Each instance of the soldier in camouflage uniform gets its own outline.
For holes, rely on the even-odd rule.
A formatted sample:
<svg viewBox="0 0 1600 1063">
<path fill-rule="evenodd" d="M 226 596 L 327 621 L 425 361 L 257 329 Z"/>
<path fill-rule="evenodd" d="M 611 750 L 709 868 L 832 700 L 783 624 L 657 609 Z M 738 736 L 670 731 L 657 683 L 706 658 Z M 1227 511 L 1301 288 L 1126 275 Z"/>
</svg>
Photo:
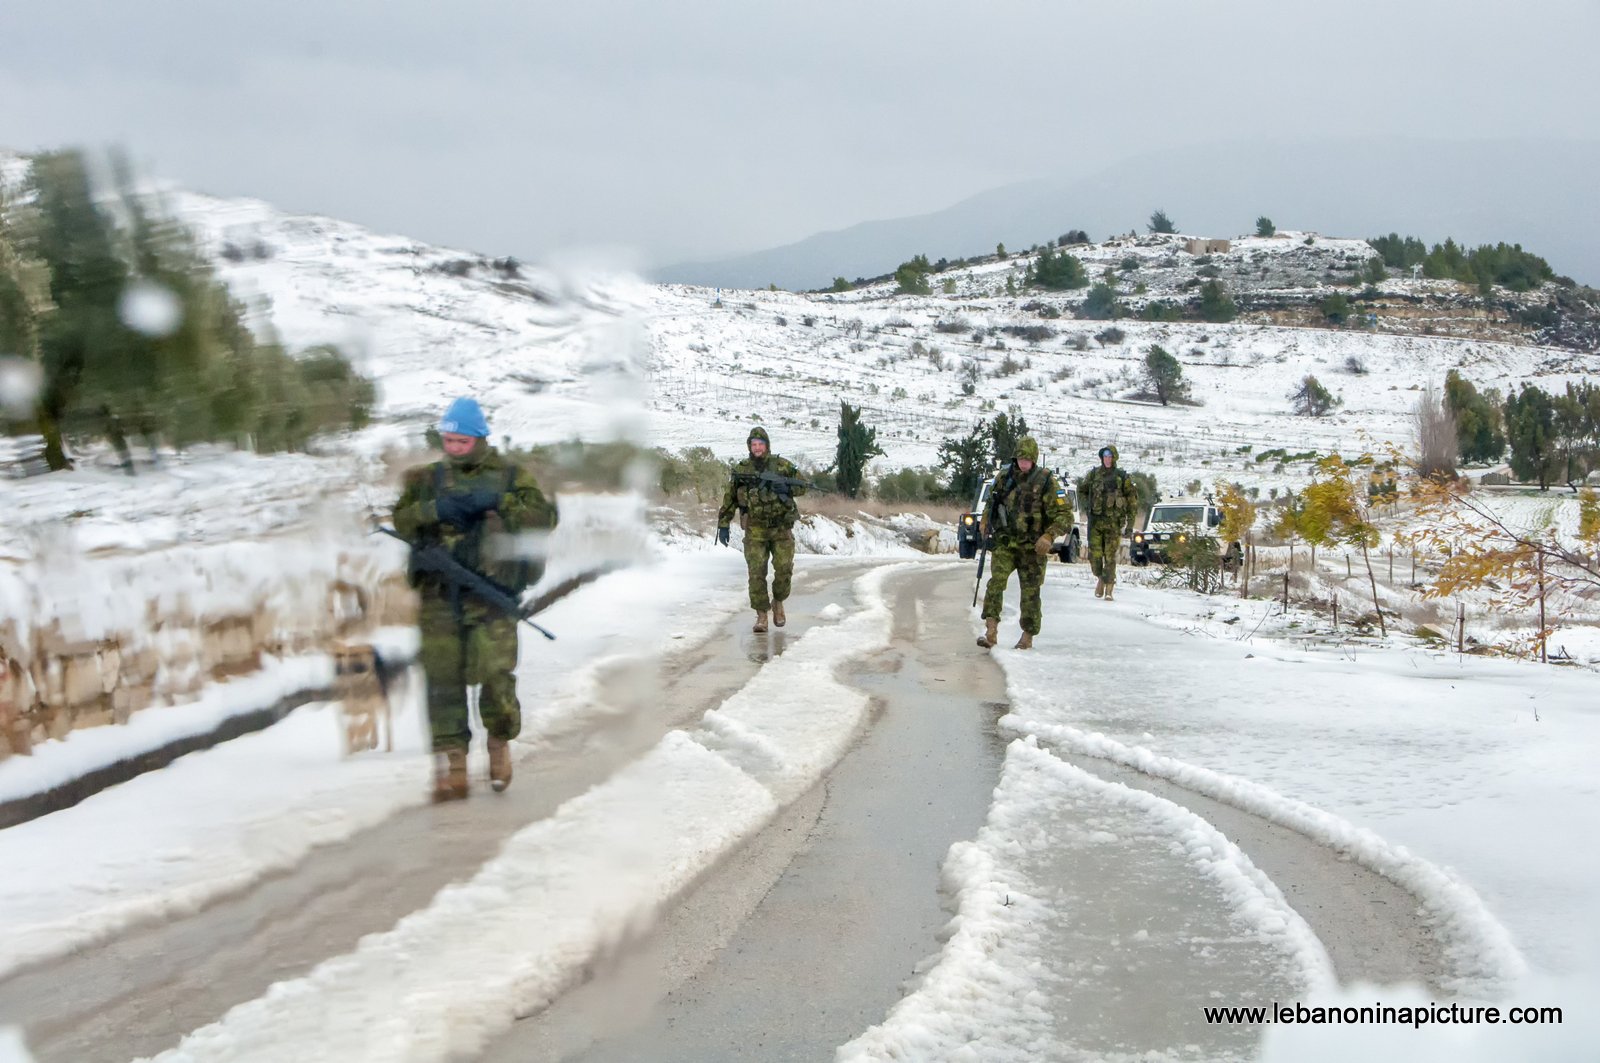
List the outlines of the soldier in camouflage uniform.
<svg viewBox="0 0 1600 1063">
<path fill-rule="evenodd" d="M 1119 552 L 1122 541 L 1131 535 L 1139 506 L 1137 490 L 1128 473 L 1117 466 L 1118 452 L 1114 445 L 1108 444 L 1099 451 L 1099 464 L 1090 470 L 1078 484 L 1078 497 L 1087 519 L 1091 568 L 1097 577 L 1096 596 L 1112 601 Z"/>
<path fill-rule="evenodd" d="M 1042 624 L 1041 591 L 1046 564 L 1053 541 L 1065 531 L 1072 514 L 1061 498 L 1055 475 L 1038 464 L 1039 449 L 1035 440 L 1026 436 L 1017 444 L 1017 453 L 1008 469 L 997 478 L 982 520 L 981 534 L 994 542 L 990 548 L 991 574 L 985 593 L 982 614 L 985 621 L 985 634 L 977 638 L 977 645 L 987 648 L 995 646 L 1005 590 L 1011 573 L 1016 570 L 1021 588 L 1021 635 L 1014 648 L 1029 649 Z"/>
<path fill-rule="evenodd" d="M 718 516 L 717 542 L 729 546 L 730 525 L 737 510 L 744 533 L 744 550 L 748 571 L 750 605 L 756 613 L 753 632 L 767 632 L 769 607 L 774 625 L 781 627 L 787 622 L 783 604 L 790 593 L 795 550 L 793 527 L 799 515 L 793 496 L 805 493 L 806 487 L 799 483 L 776 483 L 759 478 L 767 472 L 792 481 L 799 471 L 792 462 L 771 453 L 768 432 L 758 426 L 751 430 L 747 439 L 748 457 L 734 465 Z M 768 557 L 772 565 L 771 593 L 767 585 Z"/>
<path fill-rule="evenodd" d="M 445 459 L 409 470 L 393 515 L 396 531 L 418 546 L 443 543 L 457 562 L 486 576 L 516 596 L 542 575 L 542 562 L 497 557 L 496 537 L 555 526 L 557 514 L 531 475 L 489 446 L 487 421 L 475 400 L 463 397 L 453 403 L 439 424 Z M 512 771 L 509 741 L 519 734 L 521 723 L 514 678 L 518 647 L 518 621 L 476 598 L 466 590 L 432 574 L 413 572 L 413 583 L 420 596 L 421 662 L 426 672 L 428 709 L 436 765 L 434 799 L 439 802 L 468 796 L 466 755 L 470 737 L 467 686 L 481 684 L 478 710 L 488 735 L 491 785 L 498 793 L 510 783 Z"/>
</svg>

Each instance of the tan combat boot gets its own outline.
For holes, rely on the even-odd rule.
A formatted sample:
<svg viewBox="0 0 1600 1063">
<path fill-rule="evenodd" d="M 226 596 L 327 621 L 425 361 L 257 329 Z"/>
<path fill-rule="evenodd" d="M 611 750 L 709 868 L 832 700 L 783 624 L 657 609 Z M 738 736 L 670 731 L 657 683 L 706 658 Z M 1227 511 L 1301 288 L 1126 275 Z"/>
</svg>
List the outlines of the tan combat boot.
<svg viewBox="0 0 1600 1063">
<path fill-rule="evenodd" d="M 1114 583 L 1107 582 L 1105 588 L 1103 599 L 1108 602 L 1113 600 Z"/>
<path fill-rule="evenodd" d="M 1103 597 L 1106 591 L 1106 586 L 1104 578 L 1098 578 L 1095 590 L 1095 596 L 1099 598 Z"/>
<path fill-rule="evenodd" d="M 752 629 L 756 633 L 766 633 L 768 630 L 768 615 L 766 611 L 757 611 L 756 615 L 756 619 Z"/>
<path fill-rule="evenodd" d="M 775 626 L 780 627 L 785 626 L 786 618 L 783 601 L 774 601 L 772 604 L 772 621 Z"/>
<path fill-rule="evenodd" d="M 1033 644 L 1033 637 L 1031 633 L 1023 631 L 1014 647 L 1016 649 L 1031 649 Z"/>
<path fill-rule="evenodd" d="M 991 648 L 996 645 L 998 622 L 997 618 L 985 618 L 985 633 L 977 637 L 976 644 L 984 648 Z"/>
<path fill-rule="evenodd" d="M 466 750 L 450 750 L 435 754 L 435 777 L 432 798 L 435 803 L 439 803 L 466 798 L 469 793 Z"/>
<path fill-rule="evenodd" d="M 491 787 L 495 792 L 503 792 L 512 780 L 513 768 L 509 742 L 492 736 L 488 740 L 488 748 L 490 764 L 489 768 Z"/>
</svg>

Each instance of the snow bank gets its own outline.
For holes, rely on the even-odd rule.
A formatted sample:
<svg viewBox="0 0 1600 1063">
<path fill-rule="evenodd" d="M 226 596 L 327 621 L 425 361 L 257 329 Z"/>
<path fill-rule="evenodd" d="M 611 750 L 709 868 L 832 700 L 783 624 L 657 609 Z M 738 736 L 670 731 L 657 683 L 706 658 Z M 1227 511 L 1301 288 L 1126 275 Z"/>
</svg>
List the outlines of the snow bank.
<svg viewBox="0 0 1600 1063">
<path fill-rule="evenodd" d="M 759 784 L 681 732 L 673 732 L 653 752 L 509 840 L 499 855 L 468 882 L 442 890 L 429 907 L 403 919 L 393 930 L 365 938 L 355 951 L 322 964 L 305 977 L 276 984 L 262 997 L 233 1009 L 220 1021 L 189 1034 L 178 1047 L 156 1058 L 174 1063 L 205 1060 L 276 1061 L 287 1058 L 412 1061 L 461 1058 L 476 1052 L 518 1015 L 537 1009 L 580 978 L 588 961 L 648 925 L 656 911 L 693 883 L 704 867 L 767 822 L 777 809 L 773 796 Z"/>
<path fill-rule="evenodd" d="M 700 875 L 769 822 L 783 804 L 812 783 L 845 751 L 867 713 L 870 699 L 832 679 L 842 661 L 888 644 L 891 614 L 881 587 L 893 568 L 879 568 L 856 581 L 863 609 L 831 627 L 814 627 L 692 732 L 671 732 L 648 755 L 509 839 L 499 856 L 466 883 L 441 891 L 431 905 L 300 978 L 277 984 L 262 997 L 237 1007 L 158 1058 L 169 1063 L 326 1058 L 421 1061 L 469 1056 L 520 1015 L 536 1011 L 580 978 L 594 957 L 642 931 Z"/>
<path fill-rule="evenodd" d="M 1258 783 L 1217 772 L 1073 727 L 1032 720 L 1014 713 L 1001 718 L 1000 728 L 1017 734 L 1034 736 L 1062 749 L 1123 764 L 1242 809 L 1307 836 L 1346 855 L 1375 872 L 1390 879 L 1417 896 L 1444 947 L 1446 961 L 1450 964 L 1444 988 L 1465 996 L 1497 997 L 1528 968 L 1507 932 L 1470 886 L 1455 876 L 1347 820 L 1278 793 Z"/>
<path fill-rule="evenodd" d="M 396 753 L 343 756 L 342 719 L 333 703 L 301 707 L 273 727 L 189 756 L 94 796 L 71 808 L 0 831 L 0 867 L 25 869 L 25 874 L 0 875 L 0 975 L 101 942 L 129 927 L 190 914 L 213 901 L 298 864 L 312 849 L 342 841 L 425 799 L 429 772 L 419 688 L 396 704 Z"/>
</svg>

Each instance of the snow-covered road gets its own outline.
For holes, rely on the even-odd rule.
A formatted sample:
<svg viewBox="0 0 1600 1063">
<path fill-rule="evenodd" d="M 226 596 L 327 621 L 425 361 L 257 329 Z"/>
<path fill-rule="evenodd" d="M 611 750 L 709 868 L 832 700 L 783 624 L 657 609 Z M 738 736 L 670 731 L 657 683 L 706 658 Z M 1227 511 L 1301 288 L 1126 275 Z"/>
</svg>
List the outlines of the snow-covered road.
<svg viewBox="0 0 1600 1063">
<path fill-rule="evenodd" d="M 0 980 L 0 1021 L 21 1024 L 39 1060 L 507 1059 L 749 1058 L 889 1059 L 1253 1058 L 1260 1031 L 1205 1022 L 1203 1006 L 1293 1000 L 1355 983 L 1417 982 L 1447 993 L 1513 993 L 1527 964 L 1546 977 L 1582 973 L 1582 942 L 1558 933 L 1592 914 L 1553 854 L 1556 831 L 1502 828 L 1508 809 L 1563 798 L 1562 828 L 1596 819 L 1593 789 L 1576 769 L 1600 747 L 1588 673 L 1434 655 L 1397 643 L 1328 652 L 1269 622 L 1246 641 L 1215 637 L 1213 615 L 1271 607 L 1125 584 L 1115 605 L 1092 600 L 1084 566 L 1054 566 L 1045 591 L 1046 628 L 1033 653 L 976 650 L 966 600 L 972 568 L 949 561 L 806 560 L 786 630 L 752 637 L 743 611 L 728 615 L 732 551 L 688 555 L 631 587 L 641 606 L 682 628 L 694 614 L 714 619 L 697 634 L 583 671 L 613 620 L 579 620 L 603 586 L 573 597 L 575 687 L 540 725 L 511 792 L 435 809 L 408 799 L 265 870 L 279 872 L 158 919 L 101 928 L 89 948 Z M 80 822 L 146 788 L 202 779 L 180 764 L 59 815 Z M 219 765 L 277 729 L 188 759 Z M 1517 697 L 1530 686 L 1540 695 L 1537 724 Z M 1518 909 L 1520 895 L 1541 897 L 1539 912 Z"/>
</svg>

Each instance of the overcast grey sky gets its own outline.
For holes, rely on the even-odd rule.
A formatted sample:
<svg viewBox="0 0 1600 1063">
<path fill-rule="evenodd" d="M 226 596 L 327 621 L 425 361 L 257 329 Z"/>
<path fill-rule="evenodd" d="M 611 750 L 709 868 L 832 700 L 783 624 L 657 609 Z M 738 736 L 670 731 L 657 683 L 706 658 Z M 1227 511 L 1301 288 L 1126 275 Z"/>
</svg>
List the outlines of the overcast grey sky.
<svg viewBox="0 0 1600 1063">
<path fill-rule="evenodd" d="M 1027 178 L 1088 172 L 1159 145 L 1250 139 L 1406 135 L 1451 139 L 1530 137 L 1600 140 L 1600 0 L 1350 0 L 1337 4 L 1171 0 L 808 0 L 804 3 L 414 0 L 0 0 L 0 146 L 23 150 L 66 144 L 123 144 L 143 168 L 212 194 L 260 196 L 290 210 L 322 213 L 444 244 L 536 258 L 568 245 L 629 245 L 642 265 L 762 248 L 859 221 L 930 211 L 987 188 Z"/>
</svg>

